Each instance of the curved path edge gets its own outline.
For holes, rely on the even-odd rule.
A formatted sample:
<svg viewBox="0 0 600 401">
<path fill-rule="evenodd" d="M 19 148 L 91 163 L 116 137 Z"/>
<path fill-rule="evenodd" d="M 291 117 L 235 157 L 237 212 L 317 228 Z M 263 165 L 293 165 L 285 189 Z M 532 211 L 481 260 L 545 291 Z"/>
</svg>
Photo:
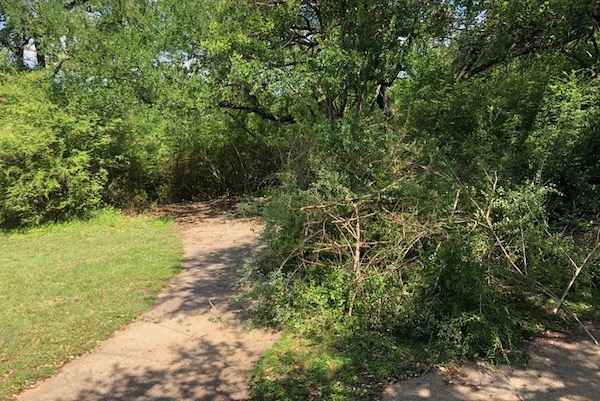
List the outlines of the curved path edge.
<svg viewBox="0 0 600 401">
<path fill-rule="evenodd" d="M 242 316 L 243 308 L 233 301 L 238 281 L 237 269 L 259 244 L 258 236 L 261 226 L 255 221 L 247 219 L 234 220 L 211 214 L 211 208 L 206 204 L 174 205 L 169 212 L 177 214 L 184 245 L 184 269 L 160 295 L 156 304 L 139 319 L 99 345 L 94 351 L 68 363 L 53 377 L 18 395 L 18 401 L 121 401 L 125 400 L 148 401 L 166 401 L 197 400 L 210 401 L 243 400 L 248 398 L 248 385 L 254 364 L 278 338 L 278 333 L 263 330 L 247 331 Z"/>
<path fill-rule="evenodd" d="M 600 400 L 600 348 L 587 338 L 577 332 L 578 328 L 573 328 L 570 332 L 562 333 L 547 331 L 546 336 L 535 340 L 528 347 L 529 362 L 527 368 L 516 366 L 494 366 L 484 362 L 471 362 L 461 366 L 454 367 L 438 368 L 421 376 L 389 386 L 379 400 L 384 401 L 596 401 Z M 598 337 L 600 331 L 590 323 L 588 329 Z"/>
</svg>

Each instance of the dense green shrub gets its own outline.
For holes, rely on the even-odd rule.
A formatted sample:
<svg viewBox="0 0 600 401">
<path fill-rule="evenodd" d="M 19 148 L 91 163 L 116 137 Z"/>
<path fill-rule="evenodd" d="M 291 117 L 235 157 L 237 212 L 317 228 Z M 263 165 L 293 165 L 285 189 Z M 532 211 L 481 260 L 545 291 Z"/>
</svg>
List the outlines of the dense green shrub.
<svg viewBox="0 0 600 401">
<path fill-rule="evenodd" d="M 154 168 L 157 179 L 157 199 L 164 201 L 173 201 L 205 199 L 225 195 L 233 196 L 254 193 L 272 185 L 274 180 L 274 175 L 281 165 L 277 139 L 262 134 L 269 129 L 269 124 L 246 115 L 243 122 L 238 120 L 245 117 L 233 118 L 218 112 L 205 114 L 197 113 L 181 115 L 180 111 L 172 110 L 173 118 L 166 123 L 165 129 L 160 138 L 161 142 Z"/>
<path fill-rule="evenodd" d="M 265 213 L 269 225 L 265 237 L 271 244 L 263 259 L 250 270 L 248 278 L 256 280 L 248 295 L 260 298 L 258 306 L 262 316 L 280 324 L 299 322 L 320 315 L 350 319 L 356 330 L 395 336 L 399 342 L 410 338 L 430 344 L 430 349 L 444 358 L 483 355 L 495 361 L 507 361 L 512 351 L 517 351 L 525 334 L 536 330 L 544 303 L 531 303 L 541 287 L 550 293 L 563 292 L 572 276 L 567 254 L 583 261 L 584 256 L 572 252 L 572 238 L 550 233 L 546 217 L 545 203 L 554 189 L 530 183 L 511 189 L 504 188 L 494 179 L 479 190 L 432 177 L 406 175 L 402 181 L 368 193 L 339 193 L 323 185 L 297 192 L 295 198 L 288 193 L 276 195 Z"/>
<path fill-rule="evenodd" d="M 0 76 L 0 170 L 0 227 L 13 227 L 50 221 L 83 214 L 100 204 L 108 173 L 102 166 L 102 160 L 98 158 L 107 144 L 107 138 L 91 116 L 72 114 L 52 103 L 47 94 L 48 78 L 40 72 L 7 76 Z"/>
<path fill-rule="evenodd" d="M 76 77 L 50 77 L 45 72 L 26 72 L 1 76 L 0 103 L 0 168 L 0 226 L 9 227 L 36 224 L 82 214 L 104 203 L 126 208 L 141 208 L 154 201 L 164 202 L 205 199 L 223 195 L 237 195 L 255 192 L 273 184 L 274 174 L 280 165 L 280 144 L 276 135 L 273 139 L 263 133 L 271 128 L 265 122 L 247 115 L 234 117 L 217 112 L 208 113 L 190 112 L 174 108 L 172 102 L 165 102 L 151 107 L 124 96 L 117 100 L 119 88 L 94 87 L 94 93 L 71 83 Z M 115 107 L 106 107 L 107 102 L 115 102 Z"/>
<path fill-rule="evenodd" d="M 429 349 L 441 359 L 481 355 L 495 361 L 507 361 L 520 346 L 524 337 L 538 331 L 549 313 L 548 300 L 555 306 L 561 294 L 568 293 L 575 271 L 572 264 L 585 265 L 584 274 L 575 278 L 582 288 L 591 285 L 598 263 L 592 223 L 584 228 L 589 235 L 567 230 L 555 221 L 556 205 L 549 200 L 563 198 L 560 181 L 546 180 L 549 168 L 558 176 L 576 177 L 575 168 L 580 168 L 584 179 L 573 192 L 597 200 L 593 187 L 597 166 L 590 153 L 579 148 L 585 144 L 593 151 L 595 145 L 593 123 L 594 109 L 590 104 L 562 114 L 543 102 L 550 70 L 537 64 L 524 71 L 517 64 L 467 82 L 456 83 L 444 56 L 433 51 L 418 62 L 419 70 L 399 83 L 394 92 L 397 97 L 394 121 L 347 117 L 312 126 L 311 157 L 300 175 L 291 164 L 283 184 L 273 195 L 265 211 L 267 254 L 247 274 L 255 280 L 249 294 L 258 298 L 261 314 L 280 324 L 296 324 L 323 315 L 340 322 L 351 321 L 353 331 L 395 338 L 399 342 L 412 339 L 429 344 Z M 568 128 L 578 140 L 553 157 L 552 150 Z M 583 108 L 585 125 L 552 124 Z M 559 135 L 542 136 L 542 125 L 562 130 Z M 553 122 L 540 119 L 539 115 L 555 115 Z"/>
<path fill-rule="evenodd" d="M 557 215 L 562 215 L 566 212 L 577 216 L 596 217 L 600 212 L 600 83 L 594 79 L 574 73 L 569 76 L 553 81 L 544 100 L 543 108 L 538 116 L 535 129 L 528 138 L 527 144 L 533 157 L 531 161 L 542 167 L 542 175 L 544 179 L 555 184 L 562 197 L 554 197 L 554 205 L 559 209 Z"/>
</svg>

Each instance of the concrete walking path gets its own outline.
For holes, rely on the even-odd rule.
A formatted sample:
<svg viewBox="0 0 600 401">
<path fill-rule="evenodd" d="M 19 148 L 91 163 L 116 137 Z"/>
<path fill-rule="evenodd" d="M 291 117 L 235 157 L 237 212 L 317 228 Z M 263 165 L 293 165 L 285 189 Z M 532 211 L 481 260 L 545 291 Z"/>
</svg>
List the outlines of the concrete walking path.
<svg viewBox="0 0 600 401">
<path fill-rule="evenodd" d="M 240 315 L 241 307 L 232 300 L 238 280 L 237 268 L 258 244 L 259 225 L 251 220 L 229 220 L 219 217 L 210 216 L 208 206 L 201 204 L 181 206 L 179 212 L 185 253 L 184 270 L 161 295 L 156 305 L 139 319 L 100 345 L 96 350 L 63 366 L 56 376 L 23 393 L 18 397 L 18 401 L 181 401 L 185 400 L 208 401 L 242 400 L 248 398 L 248 385 L 253 365 L 278 337 L 276 333 L 264 331 L 248 332 Z"/>
</svg>

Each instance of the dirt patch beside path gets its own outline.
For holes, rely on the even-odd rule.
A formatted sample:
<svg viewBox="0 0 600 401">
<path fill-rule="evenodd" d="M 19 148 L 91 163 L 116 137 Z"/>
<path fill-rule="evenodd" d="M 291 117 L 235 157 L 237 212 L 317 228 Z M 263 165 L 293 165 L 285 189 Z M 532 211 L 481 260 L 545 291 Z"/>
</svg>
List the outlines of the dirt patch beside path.
<svg viewBox="0 0 600 401">
<path fill-rule="evenodd" d="M 544 338 L 535 340 L 529 347 L 528 352 L 531 358 L 527 369 L 510 366 L 495 367 L 485 363 L 470 363 L 454 369 L 438 369 L 419 377 L 390 386 L 381 398 L 382 401 L 595 401 L 600 400 L 600 347 L 581 335 L 575 334 L 576 328 L 572 333 L 563 335 L 556 333 L 550 333 Z M 589 327 L 596 337 L 600 334 L 599 330 Z"/>
<path fill-rule="evenodd" d="M 277 333 L 265 331 L 247 331 L 241 316 L 243 308 L 232 300 L 238 282 L 237 269 L 258 245 L 258 234 L 261 228 L 256 221 L 247 219 L 235 220 L 205 203 L 171 206 L 166 212 L 175 215 L 180 223 L 184 245 L 184 270 L 160 296 L 156 305 L 138 320 L 103 343 L 93 352 L 65 365 L 56 376 L 17 397 L 21 401 L 90 401 L 103 400 L 170 401 L 193 400 L 213 401 L 240 400 L 248 398 L 248 384 L 253 365 L 278 337 Z"/>
</svg>

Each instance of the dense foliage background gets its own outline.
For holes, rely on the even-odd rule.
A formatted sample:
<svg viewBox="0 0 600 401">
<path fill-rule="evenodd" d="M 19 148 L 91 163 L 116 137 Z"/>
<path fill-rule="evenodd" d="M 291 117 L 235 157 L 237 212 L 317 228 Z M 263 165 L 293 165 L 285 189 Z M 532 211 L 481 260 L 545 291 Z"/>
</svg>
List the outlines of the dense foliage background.
<svg viewBox="0 0 600 401">
<path fill-rule="evenodd" d="M 257 297 L 263 318 L 281 324 L 310 320 L 315 327 L 338 327 L 395 342 L 409 338 L 428 344 L 439 357 L 483 355 L 496 360 L 506 360 L 524 337 L 538 330 L 551 309 L 568 311 L 597 297 L 600 197 L 600 87 L 598 83 L 600 6 L 597 1 L 533 0 L 513 1 L 249 0 L 0 0 L 0 226 L 10 228 L 77 216 L 107 204 L 137 208 L 151 203 L 248 194 L 269 195 L 264 212 L 268 250 L 247 271 L 249 295 Z"/>
</svg>

